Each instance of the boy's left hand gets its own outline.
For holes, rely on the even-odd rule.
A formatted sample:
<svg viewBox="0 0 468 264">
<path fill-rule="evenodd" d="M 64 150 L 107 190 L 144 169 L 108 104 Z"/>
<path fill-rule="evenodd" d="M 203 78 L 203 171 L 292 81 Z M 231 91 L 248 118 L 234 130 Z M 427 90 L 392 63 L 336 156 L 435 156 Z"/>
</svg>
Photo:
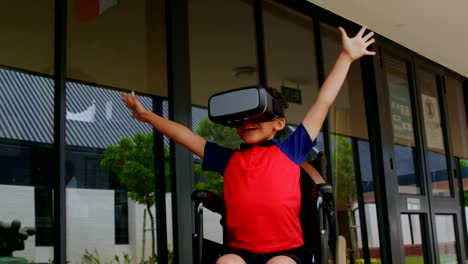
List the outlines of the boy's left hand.
<svg viewBox="0 0 468 264">
<path fill-rule="evenodd" d="M 371 37 L 375 34 L 372 31 L 364 35 L 367 27 L 363 26 L 354 38 L 349 38 L 345 30 L 341 27 L 338 28 L 341 33 L 342 41 L 342 51 L 353 61 L 365 55 L 375 55 L 375 52 L 366 50 L 368 46 L 375 42 L 375 39 Z"/>
</svg>

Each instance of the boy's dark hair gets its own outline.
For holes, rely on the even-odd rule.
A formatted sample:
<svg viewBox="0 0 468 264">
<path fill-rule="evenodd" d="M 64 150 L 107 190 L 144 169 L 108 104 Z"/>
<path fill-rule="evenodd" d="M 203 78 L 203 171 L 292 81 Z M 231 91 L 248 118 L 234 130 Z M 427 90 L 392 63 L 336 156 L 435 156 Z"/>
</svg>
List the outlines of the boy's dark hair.
<svg viewBox="0 0 468 264">
<path fill-rule="evenodd" d="M 273 98 L 277 100 L 283 105 L 284 109 L 287 109 L 289 106 L 288 102 L 286 100 L 282 94 L 277 89 L 270 87 L 266 87 L 265 89 Z"/>
</svg>

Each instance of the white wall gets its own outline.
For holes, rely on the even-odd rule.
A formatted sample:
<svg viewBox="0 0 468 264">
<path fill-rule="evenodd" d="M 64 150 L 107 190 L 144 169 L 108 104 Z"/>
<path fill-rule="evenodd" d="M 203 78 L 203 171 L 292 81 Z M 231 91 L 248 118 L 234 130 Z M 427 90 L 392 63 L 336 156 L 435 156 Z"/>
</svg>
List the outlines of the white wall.
<svg viewBox="0 0 468 264">
<path fill-rule="evenodd" d="M 5 185 L 0 185 L 0 221 L 8 223 L 16 219 L 21 220 L 21 228 L 26 226 L 31 227 L 35 226 L 34 187 Z M 35 259 L 35 238 L 30 238 L 25 241 L 25 250 L 14 252 L 14 256 L 23 257 L 31 260 Z"/>
<path fill-rule="evenodd" d="M 114 191 L 110 190 L 76 189 L 74 188 L 66 188 L 66 215 L 67 221 L 66 226 L 67 236 L 67 258 L 73 261 L 78 261 L 85 254 L 85 250 L 92 252 L 96 250 L 104 260 L 113 258 L 115 253 L 114 240 L 115 242 L 114 233 Z"/>
<path fill-rule="evenodd" d="M 142 252 L 143 214 L 144 207 L 129 199 L 129 245 L 115 245 L 114 222 L 114 191 L 110 190 L 78 189 L 67 187 L 67 212 L 67 258 L 73 263 L 81 263 L 81 259 L 87 250 L 93 253 L 97 250 L 103 262 L 110 262 L 117 255 L 122 258 L 123 253 L 129 254 L 134 259 L 140 261 Z M 13 219 L 21 220 L 22 226 L 35 227 L 34 187 L 24 186 L 0 185 L 0 221 L 10 223 Z M 23 257 L 36 262 L 48 262 L 53 256 L 53 247 L 35 247 L 35 237 L 30 237 L 25 242 L 25 251 L 14 251 L 14 256 Z M 222 229 L 220 223 L 220 216 L 205 209 L 204 214 L 204 227 L 205 237 L 216 242 L 222 242 Z M 365 207 L 368 238 L 369 247 L 379 247 L 379 238 L 376 209 L 375 204 L 367 203 Z M 172 209 L 171 194 L 166 192 L 167 226 L 168 247 L 171 251 L 173 247 L 172 236 Z M 402 223 L 402 232 L 404 244 L 410 244 L 411 239 L 408 217 L 405 215 L 401 217 Z M 416 243 L 421 243 L 420 231 L 420 224 L 416 216 L 412 216 L 413 237 Z M 453 232 L 438 232 L 438 242 L 449 242 L 454 240 Z M 453 227 L 453 218 L 444 219 L 438 219 L 437 228 L 443 230 L 444 226 Z M 151 233 L 147 230 L 146 235 L 145 257 L 149 257 L 151 250 Z M 147 229 L 150 229 L 150 221 L 147 215 Z M 465 207 L 465 212 L 468 216 L 468 207 Z M 360 248 L 362 241 L 358 238 Z M 154 206 L 152 210 L 154 215 Z"/>
<path fill-rule="evenodd" d="M 143 216 L 144 207 L 130 200 L 128 204 L 129 210 L 129 245 L 115 245 L 114 222 L 114 190 L 81 189 L 67 188 L 66 192 L 67 200 L 66 204 L 67 226 L 67 259 L 72 263 L 81 263 L 81 259 L 86 250 L 94 254 L 96 249 L 103 263 L 108 263 L 113 260 L 115 255 L 122 257 L 124 253 L 128 254 L 135 260 L 140 260 L 142 252 Z M 23 226 L 35 227 L 34 191 L 33 187 L 6 185 L 0 185 L 0 220 L 6 222 L 10 222 L 15 219 L 21 220 Z M 13 252 L 15 256 L 24 257 L 32 261 L 46 263 L 53 257 L 53 247 L 35 247 L 35 237 L 30 237 L 25 242 L 25 250 Z M 205 237 L 218 242 L 222 242 L 222 230 L 219 223 L 220 216 L 205 209 L 204 214 L 204 225 Z M 172 227 L 171 193 L 166 193 L 168 245 L 169 249 L 173 250 Z M 145 235 L 145 257 L 149 258 L 151 251 L 151 234 L 148 230 Z M 150 229 L 150 222 L 148 214 L 146 228 Z M 153 206 L 152 211 L 155 214 Z"/>
</svg>

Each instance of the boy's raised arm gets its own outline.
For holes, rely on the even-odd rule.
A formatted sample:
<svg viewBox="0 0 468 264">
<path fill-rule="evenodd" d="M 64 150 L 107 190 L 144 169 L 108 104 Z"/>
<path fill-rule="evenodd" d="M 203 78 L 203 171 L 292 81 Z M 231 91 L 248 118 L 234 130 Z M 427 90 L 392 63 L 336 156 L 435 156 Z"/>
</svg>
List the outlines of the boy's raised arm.
<svg viewBox="0 0 468 264">
<path fill-rule="evenodd" d="M 338 57 L 334 66 L 325 81 L 322 85 L 314 102 L 304 117 L 303 124 L 312 140 L 316 139 L 330 107 L 337 96 L 345 79 L 351 64 L 355 60 L 365 55 L 375 55 L 375 52 L 368 51 L 367 47 L 375 41 L 372 37 L 375 33 L 371 32 L 364 35 L 366 27 L 362 27 L 361 29 L 354 38 L 349 38 L 343 28 L 339 27 L 341 33 L 342 45 L 342 50 Z"/>
<path fill-rule="evenodd" d="M 144 108 L 134 93 L 133 91 L 131 94 L 122 93 L 122 99 L 125 104 L 132 112 L 132 117 L 140 121 L 148 123 L 161 133 L 178 143 L 184 146 L 189 150 L 203 159 L 206 140 L 203 138 L 195 134 L 188 128 L 176 122 L 164 118 Z"/>
</svg>

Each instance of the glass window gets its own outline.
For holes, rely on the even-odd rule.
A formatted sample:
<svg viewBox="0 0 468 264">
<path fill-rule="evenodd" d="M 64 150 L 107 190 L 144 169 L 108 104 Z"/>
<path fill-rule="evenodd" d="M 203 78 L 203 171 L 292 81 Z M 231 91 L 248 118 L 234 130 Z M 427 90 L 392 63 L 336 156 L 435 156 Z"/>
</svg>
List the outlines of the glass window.
<svg viewBox="0 0 468 264">
<path fill-rule="evenodd" d="M 54 57 L 54 19 L 55 1 L 51 0 L 44 0 L 40 1 L 30 0 L 19 0 L 12 2 L 2 2 L 0 5 L 0 29 L 2 33 L 2 40 L 0 43 L 0 65 L 42 74 L 53 75 Z"/>
<path fill-rule="evenodd" d="M 115 227 L 115 244 L 129 244 L 129 240 L 128 217 L 128 197 L 127 192 L 124 188 L 119 190 L 115 190 L 114 194 L 115 204 L 115 221 L 114 219 Z"/>
<path fill-rule="evenodd" d="M 233 148 L 238 148 L 241 141 L 234 129 L 213 123 L 208 119 L 207 103 L 210 96 L 218 92 L 258 84 L 258 76 L 253 5 L 253 1 L 226 0 L 222 1 L 210 0 L 200 1 L 194 0 L 189 2 L 188 16 L 189 20 L 190 66 L 191 92 L 193 106 L 192 111 L 192 128 L 195 133 L 218 144 Z M 211 172 L 202 172 L 201 167 L 201 161 L 197 156 L 194 161 L 195 189 L 208 189 L 222 196 L 223 190 L 223 178 L 218 174 Z M 203 218 L 205 238 L 217 242 L 222 242 L 223 236 L 220 221 L 220 216 L 205 209 Z"/>
<path fill-rule="evenodd" d="M 380 260 L 380 250 L 379 231 L 377 217 L 377 210 L 374 191 L 374 184 L 370 151 L 369 141 L 365 140 L 357 140 L 358 153 L 363 193 L 364 207 L 367 237 L 367 247 L 368 245 L 371 260 Z M 357 236 L 360 237 L 360 230 L 361 226 L 358 224 Z M 363 244 L 359 244 L 359 248 L 363 248 Z"/>
<path fill-rule="evenodd" d="M 394 164 L 400 193 L 411 194 L 421 194 L 421 179 L 418 171 L 415 144 L 411 98 L 410 93 L 410 88 L 408 80 L 408 70 L 405 62 L 395 58 L 387 57 L 384 63 L 391 110 L 393 132 L 394 154 L 395 159 Z"/>
<path fill-rule="evenodd" d="M 189 31 L 190 69 L 192 104 L 199 106 L 206 106 L 210 96 L 215 93 L 231 89 L 257 84 L 258 69 L 257 68 L 255 38 L 255 32 L 252 1 L 227 0 L 223 1 L 210 0 L 206 1 L 194 1 L 189 1 L 188 17 Z"/>
<path fill-rule="evenodd" d="M 455 78 L 449 76 L 445 76 L 446 96 L 448 110 L 447 112 L 450 131 L 450 138 L 454 156 L 455 156 L 458 163 L 458 168 L 460 171 L 460 189 L 461 189 L 464 202 L 462 209 L 464 206 L 465 222 L 464 228 L 465 240 L 468 236 L 468 162 L 468 125 L 465 101 L 466 103 L 466 92 L 464 95 L 462 82 Z"/>
<path fill-rule="evenodd" d="M 421 215 L 417 214 L 401 214 L 402 230 L 403 243 L 404 249 L 405 263 L 409 264 L 426 263 L 424 258 L 426 253 L 424 251 L 426 247 L 425 242 L 427 240 L 425 232 L 424 223 Z"/>
<path fill-rule="evenodd" d="M 445 79 L 446 93 L 446 97 L 448 110 L 447 112 L 450 129 L 450 139 L 452 142 L 452 147 L 454 155 L 459 158 L 468 159 L 468 125 L 466 109 L 467 109 L 465 104 L 466 100 L 463 90 L 462 82 L 459 80 L 449 76 L 446 76 Z"/>
<path fill-rule="evenodd" d="M 336 99 L 329 112 L 328 121 L 328 126 L 330 130 L 330 140 L 332 176 L 335 189 L 335 194 L 339 234 L 346 237 L 350 262 L 364 261 L 363 247 L 368 247 L 370 253 L 369 257 L 375 261 L 380 261 L 380 248 L 376 206 L 375 201 L 372 170 L 368 137 L 360 63 L 357 61 L 352 64 L 347 77 Z M 341 50 L 341 38 L 338 30 L 327 25 L 321 24 L 322 45 L 324 49 L 323 57 L 326 75 L 330 72 Z M 363 208 L 359 208 L 358 195 L 363 195 Z M 362 233 L 364 227 L 367 234 L 367 244 L 364 244 Z M 363 193 L 358 193 L 357 184 L 361 185 Z M 362 223 L 367 224 L 362 227 Z"/>
<path fill-rule="evenodd" d="M 42 1 L 26 0 L 20 0 L 11 2 L 0 2 L 0 29 L 2 33 L 2 41 L 0 41 L 0 184 L 0 221 L 9 225 L 15 218 L 21 222 L 21 227 L 35 227 L 37 232 L 24 241 L 25 249 L 12 252 L 14 256 L 26 258 L 28 262 L 48 263 L 53 253 L 51 189 L 53 167 L 51 165 L 54 126 L 53 125 L 54 106 L 53 95 L 54 38 L 55 1 L 49 0 Z"/>
<path fill-rule="evenodd" d="M 83 255 L 99 256 L 101 262 L 110 262 L 128 255 L 136 262 L 149 261 L 156 253 L 156 216 L 154 202 L 155 183 L 154 176 L 155 157 L 153 150 L 153 140 L 152 127 L 131 118 L 130 112 L 121 101 L 121 91 L 135 91 L 145 108 L 153 111 L 153 106 L 167 94 L 164 1 L 137 0 L 133 1 L 113 1 L 94 14 L 88 12 L 90 1 L 68 1 L 66 87 L 66 155 L 67 259 L 74 263 L 81 262 Z M 172 237 L 168 236 L 168 245 L 172 251 Z"/>
<path fill-rule="evenodd" d="M 459 164 L 461 172 L 460 174 L 462 178 L 464 203 L 465 223 L 465 237 L 468 237 L 468 187 L 468 159 L 461 159 L 460 161 L 459 159 Z"/>
<path fill-rule="evenodd" d="M 266 64 L 268 85 L 283 93 L 289 103 L 289 107 L 286 111 L 287 123 L 295 125 L 299 125 L 302 121 L 306 113 L 316 96 L 318 89 L 318 85 L 313 24 L 312 18 L 270 1 L 264 1 L 264 33 Z"/>
<path fill-rule="evenodd" d="M 45 246 L 49 247 L 53 246 L 53 192 L 51 187 L 35 187 L 35 214 L 36 236 L 35 234 L 36 242 L 36 246 Z"/>
<path fill-rule="evenodd" d="M 423 121 L 427 150 L 427 155 L 429 170 L 431 177 L 432 186 L 431 187 L 433 195 L 442 196 L 451 196 L 452 192 L 450 186 L 451 178 L 448 172 L 443 133 L 439 102 L 439 97 L 437 87 L 437 79 L 435 75 L 426 71 L 418 70 L 417 75 L 417 81 L 421 95 L 421 106 L 423 114 Z"/>
<path fill-rule="evenodd" d="M 439 251 L 439 263 L 444 264 L 454 263 L 458 263 L 458 259 L 455 230 L 454 219 L 453 215 L 435 215 L 436 225 L 437 243 Z"/>
</svg>

